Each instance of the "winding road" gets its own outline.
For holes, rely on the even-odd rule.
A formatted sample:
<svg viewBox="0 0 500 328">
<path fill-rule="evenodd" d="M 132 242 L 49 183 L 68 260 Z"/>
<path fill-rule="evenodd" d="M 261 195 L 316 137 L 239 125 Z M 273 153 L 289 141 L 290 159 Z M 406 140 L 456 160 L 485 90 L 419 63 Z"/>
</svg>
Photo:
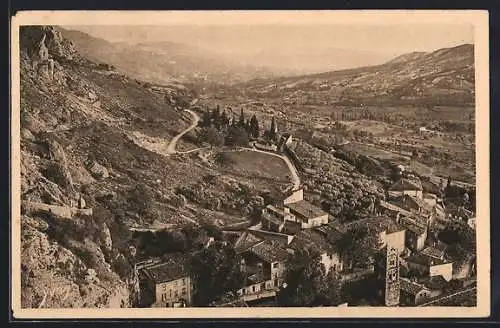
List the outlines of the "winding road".
<svg viewBox="0 0 500 328">
<path fill-rule="evenodd" d="M 166 150 L 166 154 L 185 153 L 192 152 L 203 148 L 194 149 L 186 152 L 177 152 L 176 150 L 176 146 L 179 139 L 184 135 L 193 129 L 197 126 L 200 119 L 200 117 L 194 112 L 188 109 L 185 109 L 186 112 L 190 113 L 193 118 L 193 120 L 190 126 L 174 137 L 170 142 Z"/>
<path fill-rule="evenodd" d="M 181 152 L 176 150 L 176 146 L 178 141 L 187 133 L 193 129 L 198 125 L 200 118 L 194 111 L 185 108 L 185 111 L 192 115 L 193 120 L 189 127 L 184 130 L 173 138 L 168 145 L 166 151 L 166 155 L 177 154 L 186 154 L 200 150 L 208 148 L 209 147 L 203 147 Z M 266 154 L 277 157 L 283 160 L 287 166 L 291 174 L 291 178 L 293 185 L 293 190 L 299 189 L 300 185 L 300 178 L 296 168 L 287 156 L 271 152 L 248 147 L 243 147 L 242 149 Z"/>
</svg>

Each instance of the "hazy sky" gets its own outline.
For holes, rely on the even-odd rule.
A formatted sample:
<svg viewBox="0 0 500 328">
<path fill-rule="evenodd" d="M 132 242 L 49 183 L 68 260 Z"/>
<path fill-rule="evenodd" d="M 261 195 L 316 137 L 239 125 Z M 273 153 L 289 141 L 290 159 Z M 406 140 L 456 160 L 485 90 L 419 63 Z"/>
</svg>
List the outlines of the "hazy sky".
<svg viewBox="0 0 500 328">
<path fill-rule="evenodd" d="M 473 43 L 474 32 L 472 25 L 432 24 L 399 24 L 395 25 L 379 24 L 368 25 L 364 24 L 350 25 L 346 24 L 298 25 L 269 24 L 247 25 L 211 25 L 125 26 L 67 26 L 67 28 L 79 30 L 110 41 L 123 41 L 131 43 L 161 41 L 169 41 L 198 46 L 209 49 L 220 50 L 229 53 L 257 53 L 277 49 L 288 51 L 293 54 L 313 51 L 321 53 L 327 52 L 329 48 L 338 48 L 347 50 L 366 51 L 390 55 L 396 55 L 416 51 L 430 51 L 445 47 L 449 47 L 465 43 Z"/>
</svg>

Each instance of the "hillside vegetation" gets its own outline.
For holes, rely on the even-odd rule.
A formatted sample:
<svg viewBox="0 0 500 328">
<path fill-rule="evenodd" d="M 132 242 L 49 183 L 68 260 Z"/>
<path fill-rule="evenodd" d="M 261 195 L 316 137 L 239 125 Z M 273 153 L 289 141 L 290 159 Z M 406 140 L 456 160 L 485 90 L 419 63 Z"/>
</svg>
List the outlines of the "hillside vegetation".
<svg viewBox="0 0 500 328">
<path fill-rule="evenodd" d="M 95 63 L 85 58 L 53 27 L 22 27 L 20 32 L 21 62 L 21 164 L 22 232 L 21 246 L 22 278 L 22 307 L 129 307 L 135 285 L 130 272 L 134 254 L 128 227 L 153 224 L 176 224 L 183 220 L 176 206 L 169 205 L 178 201 L 173 188 L 199 176 L 201 169 L 173 158 L 167 161 L 164 157 L 143 149 L 133 142 L 131 136 L 137 132 L 168 141 L 190 123 L 161 95 L 153 92 L 143 83 L 115 72 L 110 66 Z M 85 203 L 82 211 L 75 209 L 82 198 Z M 188 170 L 193 174 L 187 176 L 182 173 Z"/>
</svg>

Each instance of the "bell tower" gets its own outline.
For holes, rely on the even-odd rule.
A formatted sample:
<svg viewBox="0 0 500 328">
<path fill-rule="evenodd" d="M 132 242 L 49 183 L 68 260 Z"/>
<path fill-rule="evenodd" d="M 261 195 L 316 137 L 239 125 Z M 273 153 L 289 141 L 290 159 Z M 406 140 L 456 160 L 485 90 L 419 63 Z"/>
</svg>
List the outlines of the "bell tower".
<svg viewBox="0 0 500 328">
<path fill-rule="evenodd" d="M 386 250 L 386 268 L 385 291 L 384 297 L 385 299 L 385 306 L 398 306 L 400 297 L 400 285 L 399 262 L 399 253 L 397 248 L 391 245 L 387 245 Z"/>
</svg>

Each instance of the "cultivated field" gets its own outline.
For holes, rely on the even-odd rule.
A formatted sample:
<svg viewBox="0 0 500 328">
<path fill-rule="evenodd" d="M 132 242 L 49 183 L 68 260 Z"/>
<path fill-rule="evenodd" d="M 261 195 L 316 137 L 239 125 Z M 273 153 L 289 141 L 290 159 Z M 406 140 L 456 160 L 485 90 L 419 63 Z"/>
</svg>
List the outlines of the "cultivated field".
<svg viewBox="0 0 500 328">
<path fill-rule="evenodd" d="M 259 186 L 263 189 L 274 189 L 284 187 L 290 183 L 290 173 L 284 161 L 277 157 L 262 153 L 244 150 L 245 151 L 225 152 L 220 153 L 227 159 L 223 165 L 221 165 L 221 172 L 246 180 L 257 186 Z"/>
</svg>

